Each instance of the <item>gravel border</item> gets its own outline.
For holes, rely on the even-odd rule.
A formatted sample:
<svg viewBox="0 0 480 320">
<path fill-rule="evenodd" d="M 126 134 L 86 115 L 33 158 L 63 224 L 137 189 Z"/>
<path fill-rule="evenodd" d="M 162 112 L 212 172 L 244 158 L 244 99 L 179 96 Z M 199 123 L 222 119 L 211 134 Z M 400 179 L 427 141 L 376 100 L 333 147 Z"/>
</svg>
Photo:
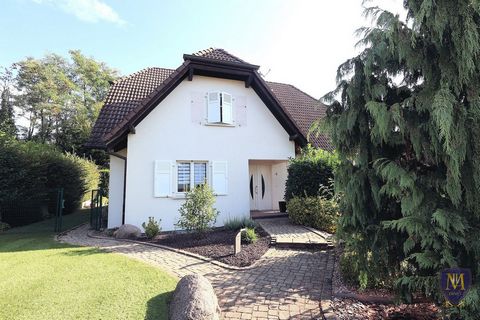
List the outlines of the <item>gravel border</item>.
<svg viewBox="0 0 480 320">
<path fill-rule="evenodd" d="M 248 270 L 256 268 L 261 261 L 262 261 L 265 254 L 250 266 L 241 267 L 233 266 L 226 264 L 211 258 L 206 257 L 190 252 L 186 251 L 163 245 L 146 242 L 129 239 L 118 239 L 111 237 L 101 236 L 97 235 L 93 235 L 90 230 L 87 234 L 88 237 L 92 238 L 110 240 L 120 242 L 129 242 L 148 246 L 155 247 L 167 250 L 184 255 L 199 259 L 200 260 L 211 263 L 215 265 L 223 268 L 229 270 Z M 269 251 L 267 250 L 265 253 Z"/>
</svg>

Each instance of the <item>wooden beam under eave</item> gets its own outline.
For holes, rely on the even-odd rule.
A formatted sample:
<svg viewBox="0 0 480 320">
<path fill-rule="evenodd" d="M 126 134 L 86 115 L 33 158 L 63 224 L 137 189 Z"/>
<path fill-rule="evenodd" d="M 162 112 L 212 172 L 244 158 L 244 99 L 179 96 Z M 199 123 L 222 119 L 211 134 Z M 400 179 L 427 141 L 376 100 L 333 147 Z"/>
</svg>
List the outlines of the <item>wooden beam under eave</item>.
<svg viewBox="0 0 480 320">
<path fill-rule="evenodd" d="M 132 125 L 134 124 L 130 124 L 129 126 L 128 133 L 133 134 L 137 133 L 136 132 L 136 130 L 134 126 Z"/>
<path fill-rule="evenodd" d="M 245 88 L 249 88 L 250 87 L 253 80 L 253 78 L 252 74 L 250 74 L 245 82 Z"/>
<path fill-rule="evenodd" d="M 193 79 L 194 69 L 192 68 L 189 69 L 188 77 L 188 81 L 192 81 Z"/>
</svg>

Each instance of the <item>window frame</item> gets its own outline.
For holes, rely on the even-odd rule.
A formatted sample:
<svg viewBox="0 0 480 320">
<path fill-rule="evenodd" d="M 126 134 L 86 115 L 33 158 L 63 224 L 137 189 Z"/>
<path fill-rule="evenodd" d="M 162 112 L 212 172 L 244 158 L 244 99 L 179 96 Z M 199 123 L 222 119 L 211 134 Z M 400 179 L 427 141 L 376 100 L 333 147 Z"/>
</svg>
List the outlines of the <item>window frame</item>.
<svg viewBox="0 0 480 320">
<path fill-rule="evenodd" d="M 234 98 L 232 94 L 227 92 L 219 91 L 211 91 L 207 92 L 207 118 L 206 125 L 221 126 L 234 127 L 235 125 L 234 114 L 234 106 L 233 104 Z M 215 93 L 218 94 L 219 99 L 218 100 L 219 106 L 218 104 L 219 119 L 220 121 L 215 122 L 211 122 L 208 115 L 209 113 L 210 100 L 209 99 L 211 93 Z M 223 104 L 224 98 L 224 94 L 226 94 L 230 96 L 230 106 L 231 118 L 231 122 L 225 122 L 224 119 L 224 108 Z"/>
<path fill-rule="evenodd" d="M 176 161 L 175 176 L 175 189 L 174 194 L 184 196 L 187 192 L 192 190 L 195 185 L 195 164 L 205 164 L 205 184 L 209 184 L 209 161 L 203 160 L 178 160 Z M 179 191 L 179 187 L 178 183 L 179 179 L 178 173 L 179 175 L 179 164 L 183 164 L 184 163 L 189 163 L 190 165 L 190 179 L 189 184 L 188 191 Z"/>
</svg>

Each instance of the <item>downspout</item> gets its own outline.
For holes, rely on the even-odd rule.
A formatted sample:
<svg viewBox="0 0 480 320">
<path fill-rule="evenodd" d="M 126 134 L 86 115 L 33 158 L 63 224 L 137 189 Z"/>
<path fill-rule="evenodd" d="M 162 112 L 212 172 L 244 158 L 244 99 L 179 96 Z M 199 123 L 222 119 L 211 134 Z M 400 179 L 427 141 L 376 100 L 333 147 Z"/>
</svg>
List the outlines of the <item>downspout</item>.
<svg viewBox="0 0 480 320">
<path fill-rule="evenodd" d="M 122 209 L 122 225 L 125 224 L 125 206 L 126 188 L 127 168 L 127 157 L 122 156 L 116 153 L 114 153 L 108 152 L 109 155 L 116 157 L 122 160 L 124 160 L 124 175 L 123 190 Z"/>
</svg>

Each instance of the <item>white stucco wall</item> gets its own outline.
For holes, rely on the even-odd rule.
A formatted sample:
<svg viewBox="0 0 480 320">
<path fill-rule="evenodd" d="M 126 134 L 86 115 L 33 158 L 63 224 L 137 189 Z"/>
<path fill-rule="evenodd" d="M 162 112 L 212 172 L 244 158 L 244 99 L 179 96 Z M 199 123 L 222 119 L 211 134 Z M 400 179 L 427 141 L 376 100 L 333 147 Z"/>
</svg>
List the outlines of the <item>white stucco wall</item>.
<svg viewBox="0 0 480 320">
<path fill-rule="evenodd" d="M 109 189 L 108 221 L 108 228 L 112 228 L 120 226 L 122 223 L 123 197 L 124 179 L 124 170 L 125 160 L 122 159 L 113 155 L 110 155 Z M 122 156 L 127 156 L 126 149 L 116 153 Z"/>
<path fill-rule="evenodd" d="M 222 225 L 228 217 L 249 215 L 249 178 L 248 159 L 285 160 L 295 156 L 294 142 L 290 141 L 287 133 L 252 89 L 245 87 L 244 82 L 198 76 L 194 76 L 193 81 L 185 80 L 150 113 L 136 128 L 136 133 L 128 136 L 127 186 L 126 195 L 126 217 L 125 222 L 139 226 L 151 216 L 161 219 L 162 230 L 173 230 L 179 216 L 178 209 L 185 200 L 168 198 L 157 198 L 153 196 L 154 174 L 154 160 L 171 160 L 228 161 L 228 195 L 217 196 L 216 208 L 221 212 L 217 220 L 217 225 Z M 210 126 L 192 122 L 191 100 L 192 94 L 205 93 L 211 91 L 222 91 L 227 92 L 240 99 L 245 99 L 247 106 L 246 125 L 232 127 Z M 280 191 L 276 190 L 275 199 L 279 197 Z"/>
</svg>

